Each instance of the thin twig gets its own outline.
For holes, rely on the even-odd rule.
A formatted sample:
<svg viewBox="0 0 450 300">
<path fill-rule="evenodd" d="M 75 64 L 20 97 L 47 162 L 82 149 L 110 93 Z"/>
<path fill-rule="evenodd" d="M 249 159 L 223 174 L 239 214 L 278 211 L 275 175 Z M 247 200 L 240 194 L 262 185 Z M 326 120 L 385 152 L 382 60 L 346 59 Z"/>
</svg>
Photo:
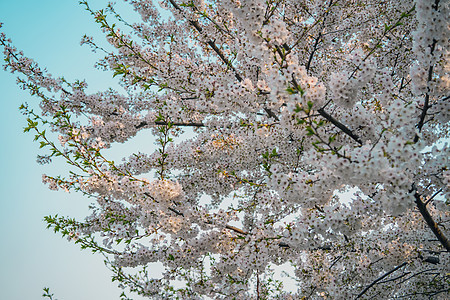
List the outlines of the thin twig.
<svg viewBox="0 0 450 300">
<path fill-rule="evenodd" d="M 434 196 L 437 196 L 442 190 L 442 188 L 440 189 L 431 196 L 424 204 L 425 206 L 431 201 L 436 197 Z"/>
<path fill-rule="evenodd" d="M 407 265 L 409 263 L 405 262 L 391 270 L 375 280 L 364 289 L 355 299 L 358 299 L 363 295 L 372 287 L 376 284 L 383 279 L 396 271 L 401 268 Z"/>
</svg>

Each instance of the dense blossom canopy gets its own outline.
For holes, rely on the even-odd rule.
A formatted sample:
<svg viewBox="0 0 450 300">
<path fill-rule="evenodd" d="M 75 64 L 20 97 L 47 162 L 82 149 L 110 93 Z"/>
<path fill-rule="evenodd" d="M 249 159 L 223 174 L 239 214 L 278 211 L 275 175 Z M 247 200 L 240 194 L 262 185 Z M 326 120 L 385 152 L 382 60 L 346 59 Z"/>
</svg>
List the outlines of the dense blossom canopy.
<svg viewBox="0 0 450 300">
<path fill-rule="evenodd" d="M 450 286 L 449 198 L 450 188 L 449 147 L 445 142 L 449 137 L 449 2 L 445 0 L 184 0 L 127 0 L 142 17 L 142 22 L 131 24 L 117 13 L 112 4 L 102 11 L 93 11 L 86 2 L 81 2 L 104 31 L 112 50 L 100 46 L 88 35 L 81 42 L 106 55 L 96 65 L 118 77 L 127 93 L 109 90 L 88 95 L 84 81 L 69 82 L 62 77 L 54 77 L 13 47 L 5 34 L 0 36 L 4 51 L 6 69 L 19 75 L 19 85 L 40 99 L 40 113 L 23 104 L 21 108 L 29 123 L 25 131 L 32 131 L 46 152 L 38 158 L 44 164 L 59 156 L 72 167 L 66 176 L 43 175 L 43 180 L 52 189 L 74 190 L 95 199 L 91 214 L 82 221 L 59 217 L 46 217 L 48 225 L 82 246 L 103 254 L 119 285 L 153 299 L 389 299 L 447 299 Z M 135 153 L 119 163 L 108 158 L 104 150 L 129 141 L 141 130 L 156 137 L 156 147 L 147 153 Z M 286 271 L 285 278 L 276 274 L 281 269 Z"/>
</svg>

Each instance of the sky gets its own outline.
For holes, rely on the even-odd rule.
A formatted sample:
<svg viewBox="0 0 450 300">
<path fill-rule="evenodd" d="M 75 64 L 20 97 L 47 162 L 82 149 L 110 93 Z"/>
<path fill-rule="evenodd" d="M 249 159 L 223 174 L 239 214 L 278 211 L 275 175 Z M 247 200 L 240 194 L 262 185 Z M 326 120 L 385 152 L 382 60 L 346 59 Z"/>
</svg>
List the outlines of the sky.
<svg viewBox="0 0 450 300">
<path fill-rule="evenodd" d="M 44 166 L 36 164 L 36 156 L 39 152 L 39 144 L 33 141 L 33 134 L 22 133 L 26 123 L 25 117 L 20 114 L 18 107 L 26 102 L 35 107 L 38 101 L 15 84 L 15 76 L 0 69 L 0 114 L 0 162 L 3 170 L 0 176 L 0 299 L 25 300 L 42 299 L 43 288 L 48 286 L 58 300 L 118 299 L 122 291 L 111 280 L 110 271 L 105 267 L 101 256 L 92 254 L 89 250 L 80 250 L 79 246 L 48 229 L 43 219 L 46 215 L 59 215 L 75 217 L 81 220 L 88 212 L 89 200 L 74 193 L 56 192 L 48 190 L 41 182 L 42 174 L 55 175 L 61 174 L 65 164 L 58 162 Z M 92 53 L 88 47 L 79 45 L 83 34 L 93 35 L 96 40 L 104 41 L 101 31 L 88 12 L 74 0 L 0 0 L 0 21 L 4 25 L 0 30 L 13 40 L 14 45 L 56 77 L 62 75 L 68 80 L 86 79 L 91 92 L 117 86 L 110 74 L 92 68 L 98 56 Z M 146 152 L 145 147 L 152 147 L 152 142 L 141 142 L 146 138 L 142 136 L 133 142 Z M 92 9 L 100 9 L 106 6 L 107 0 L 90 0 Z M 134 17 L 129 5 L 118 5 L 118 10 L 124 12 L 124 16 Z M 142 299 L 133 295 L 132 299 Z"/>
</svg>

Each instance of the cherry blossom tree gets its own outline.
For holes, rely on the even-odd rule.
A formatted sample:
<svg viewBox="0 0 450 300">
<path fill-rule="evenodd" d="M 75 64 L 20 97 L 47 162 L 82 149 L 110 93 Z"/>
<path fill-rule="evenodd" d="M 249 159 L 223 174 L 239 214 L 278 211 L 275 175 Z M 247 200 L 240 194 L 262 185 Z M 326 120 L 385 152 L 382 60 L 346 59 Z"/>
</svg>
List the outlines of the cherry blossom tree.
<svg viewBox="0 0 450 300">
<path fill-rule="evenodd" d="M 68 175 L 42 175 L 50 189 L 78 192 L 93 199 L 92 214 L 81 220 L 57 216 L 46 216 L 47 225 L 82 247 L 102 254 L 120 286 L 153 299 L 447 299 L 450 289 L 449 195 L 450 191 L 449 139 L 449 2 L 444 0 L 302 0 L 184 0 L 127 0 L 143 19 L 135 24 L 123 19 L 112 4 L 103 10 L 94 11 L 85 0 L 81 2 L 106 35 L 111 51 L 86 35 L 81 42 L 105 54 L 96 66 L 119 78 L 126 94 L 111 89 L 89 95 L 86 81 L 69 82 L 62 77 L 54 77 L 14 47 L 5 34 L 0 37 L 4 50 L 5 69 L 18 75 L 18 84 L 40 100 L 40 112 L 24 104 L 20 108 L 29 121 L 25 131 L 32 131 L 44 152 L 37 157 L 42 164 L 60 157 L 72 167 Z M 107 157 L 106 150 L 127 142 L 142 131 L 156 138 L 156 147 L 147 153 L 135 153 L 118 163 Z M 285 277 L 276 274 L 281 268 Z"/>
</svg>

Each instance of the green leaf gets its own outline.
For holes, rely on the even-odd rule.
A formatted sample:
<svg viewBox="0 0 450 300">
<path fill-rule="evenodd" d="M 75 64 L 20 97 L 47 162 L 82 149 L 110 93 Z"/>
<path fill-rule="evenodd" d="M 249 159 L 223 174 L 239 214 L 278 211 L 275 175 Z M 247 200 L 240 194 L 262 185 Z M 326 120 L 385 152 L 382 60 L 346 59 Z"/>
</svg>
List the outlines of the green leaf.
<svg viewBox="0 0 450 300">
<path fill-rule="evenodd" d="M 291 87 L 289 87 L 285 90 L 290 94 L 295 94 L 298 92 Z"/>
<path fill-rule="evenodd" d="M 277 149 L 273 149 L 271 156 L 274 157 L 278 156 L 278 154 L 276 150 Z"/>
<path fill-rule="evenodd" d="M 303 89 L 299 86 L 297 86 L 298 91 L 299 91 L 301 96 L 303 96 L 305 93 Z"/>
<path fill-rule="evenodd" d="M 303 119 L 301 119 L 297 118 L 297 121 L 299 125 L 301 125 L 305 123 L 306 121 Z"/>
</svg>

